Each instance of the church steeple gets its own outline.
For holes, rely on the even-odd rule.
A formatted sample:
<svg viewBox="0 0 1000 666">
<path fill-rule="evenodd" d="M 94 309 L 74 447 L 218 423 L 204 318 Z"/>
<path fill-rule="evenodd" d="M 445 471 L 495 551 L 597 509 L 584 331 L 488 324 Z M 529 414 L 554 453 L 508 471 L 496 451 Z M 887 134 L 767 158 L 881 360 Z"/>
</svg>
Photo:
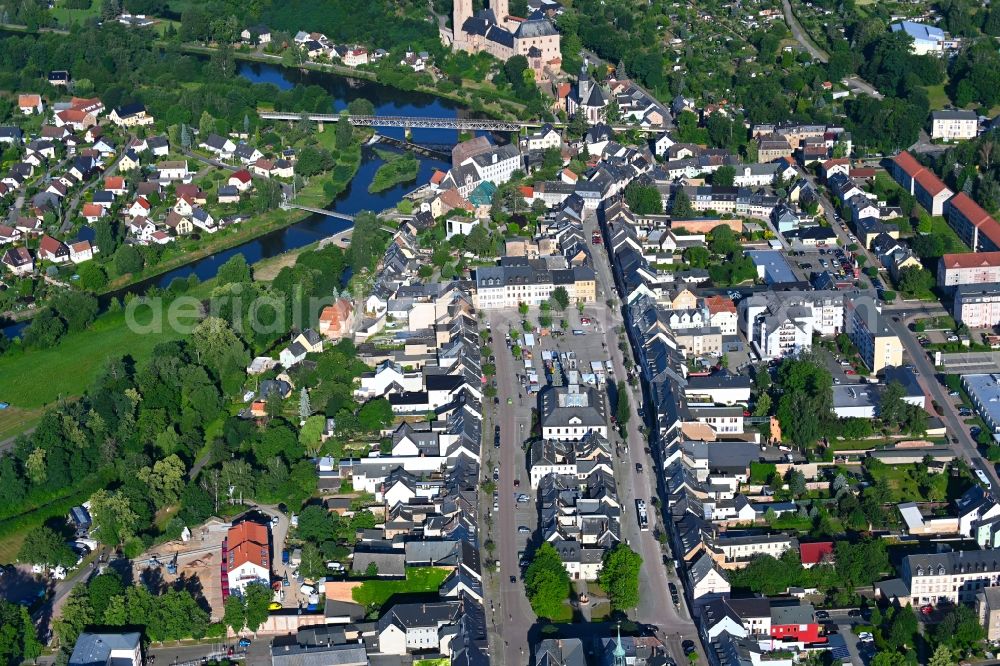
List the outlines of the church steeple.
<svg viewBox="0 0 1000 666">
<path fill-rule="evenodd" d="M 614 662 L 614 666 L 626 666 L 626 662 L 625 658 L 626 654 L 621 642 L 620 631 L 620 623 L 617 630 L 617 635 L 616 646 L 613 652 Z"/>
</svg>

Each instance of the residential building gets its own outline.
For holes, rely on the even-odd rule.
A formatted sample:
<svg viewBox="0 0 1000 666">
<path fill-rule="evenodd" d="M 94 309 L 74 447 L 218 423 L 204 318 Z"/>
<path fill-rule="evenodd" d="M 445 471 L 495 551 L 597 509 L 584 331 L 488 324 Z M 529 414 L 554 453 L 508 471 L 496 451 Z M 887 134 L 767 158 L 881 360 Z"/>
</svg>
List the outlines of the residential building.
<svg viewBox="0 0 1000 666">
<path fill-rule="evenodd" d="M 844 323 L 845 331 L 857 348 L 862 359 L 874 376 L 888 366 L 902 366 L 902 344 L 899 338 L 888 326 L 882 318 L 881 313 L 869 297 L 856 297 L 851 299 L 845 299 Z"/>
<path fill-rule="evenodd" d="M 140 103 L 133 103 L 113 109 L 108 117 L 114 124 L 123 127 L 131 127 L 151 125 L 154 123 L 154 118 L 148 114 L 144 105 Z"/>
<path fill-rule="evenodd" d="M 964 192 L 960 192 L 946 202 L 944 209 L 944 214 L 948 223 L 955 231 L 961 240 L 975 252 L 989 252 L 1000 251 L 1000 224 L 968 196 Z"/>
<path fill-rule="evenodd" d="M 244 520 L 229 529 L 223 547 L 223 571 L 228 583 L 229 594 L 242 594 L 249 583 L 260 583 L 266 586 L 270 586 L 270 535 L 267 527 L 249 520 Z"/>
<path fill-rule="evenodd" d="M 731 587 L 727 579 L 712 557 L 703 551 L 690 565 L 687 570 L 688 588 L 692 603 L 692 614 L 697 617 L 706 605 L 718 599 L 730 596 Z"/>
<path fill-rule="evenodd" d="M 42 236 L 39 246 L 37 256 L 41 260 L 50 261 L 54 263 L 64 263 L 69 260 L 69 248 L 65 243 L 46 234 Z"/>
<path fill-rule="evenodd" d="M 44 103 L 40 95 L 36 94 L 20 94 L 18 97 L 18 107 L 22 114 L 26 115 L 41 114 L 44 109 Z"/>
<path fill-rule="evenodd" d="M 904 556 L 902 564 L 902 579 L 909 591 L 909 602 L 914 608 L 926 604 L 937 604 L 944 601 L 953 604 L 974 602 L 978 593 L 983 589 L 1000 584 L 1000 558 L 995 550 L 947 552 Z"/>
<path fill-rule="evenodd" d="M 927 212 L 934 216 L 943 216 L 944 205 L 953 195 L 937 175 L 922 165 L 908 151 L 902 151 L 892 159 L 892 174 L 895 180 L 906 190 L 917 199 Z"/>
<path fill-rule="evenodd" d="M 320 314 L 318 328 L 321 335 L 330 340 L 337 340 L 351 336 L 354 324 L 354 308 L 351 302 L 345 298 L 340 298 L 334 303 L 324 308 Z"/>
<path fill-rule="evenodd" d="M 954 291 L 953 316 L 957 322 L 971 328 L 990 328 L 1000 323 L 1000 282 L 992 283 L 970 284 L 959 285 Z"/>
<path fill-rule="evenodd" d="M 572 268 L 550 269 L 545 262 L 518 257 L 503 257 L 499 266 L 481 267 L 474 271 L 475 289 L 473 296 L 474 305 L 477 309 L 488 310 L 502 308 L 515 308 L 521 303 L 536 306 L 550 299 L 554 290 L 561 287 L 566 290 L 571 303 L 583 302 L 590 303 L 596 300 L 596 276 L 592 268 L 585 266 L 577 266 Z"/>
<path fill-rule="evenodd" d="M 835 291 L 815 291 L 811 292 L 790 292 L 786 293 L 762 292 L 741 300 L 738 307 L 740 314 L 740 327 L 749 344 L 755 348 L 763 359 L 770 360 L 811 348 L 813 334 L 831 338 L 844 330 L 845 320 L 844 295 Z"/>
<path fill-rule="evenodd" d="M 959 141 L 973 139 L 978 135 L 978 116 L 975 111 L 957 110 L 941 110 L 932 112 L 932 121 L 931 138 L 949 141 Z"/>
<path fill-rule="evenodd" d="M 141 637 L 140 632 L 108 633 L 98 633 L 84 632 L 79 635 L 68 661 L 68 666 L 142 666 L 143 662 L 142 654 Z"/>
<path fill-rule="evenodd" d="M 429 651 L 438 652 L 442 646 L 442 639 L 448 636 L 448 632 L 441 632 L 442 628 L 457 623 L 463 611 L 463 601 L 446 601 L 415 603 L 397 603 L 378 619 L 376 633 L 378 639 L 379 653 L 387 655 L 404 655 L 415 652 Z"/>
<path fill-rule="evenodd" d="M 976 594 L 976 610 L 982 625 L 986 631 L 986 640 L 992 642 L 1000 640 L 1000 586 L 990 586 L 982 589 Z"/>
<path fill-rule="evenodd" d="M 14 247 L 8 249 L 4 252 L 0 262 L 15 275 L 22 276 L 32 273 L 34 269 L 34 262 L 30 252 L 26 247 Z"/>
<path fill-rule="evenodd" d="M 995 252 L 985 252 L 946 254 L 942 256 L 938 264 L 937 279 L 938 286 L 950 292 L 955 287 L 962 285 L 970 285 L 1000 283 L 1000 251 Z"/>
</svg>

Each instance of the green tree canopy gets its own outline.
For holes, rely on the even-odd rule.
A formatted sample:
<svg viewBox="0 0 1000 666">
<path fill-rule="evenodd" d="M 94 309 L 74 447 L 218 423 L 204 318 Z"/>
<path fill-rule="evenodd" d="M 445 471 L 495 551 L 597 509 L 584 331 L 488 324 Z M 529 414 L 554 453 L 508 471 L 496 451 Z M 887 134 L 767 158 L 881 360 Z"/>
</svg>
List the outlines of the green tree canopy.
<svg viewBox="0 0 1000 666">
<path fill-rule="evenodd" d="M 526 592 L 533 609 L 538 616 L 552 618 L 560 616 L 563 606 L 570 593 L 570 579 L 554 546 L 550 543 L 544 543 L 536 552 L 533 560 L 525 572 L 524 579 Z"/>
</svg>

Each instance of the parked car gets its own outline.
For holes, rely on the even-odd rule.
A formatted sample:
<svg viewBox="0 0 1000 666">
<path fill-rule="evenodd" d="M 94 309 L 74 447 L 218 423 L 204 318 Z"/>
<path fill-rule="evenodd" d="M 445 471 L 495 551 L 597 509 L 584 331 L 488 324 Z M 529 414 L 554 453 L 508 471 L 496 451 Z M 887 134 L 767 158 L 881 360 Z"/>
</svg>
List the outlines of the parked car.
<svg viewBox="0 0 1000 666">
<path fill-rule="evenodd" d="M 518 533 L 522 533 L 522 534 L 526 533 L 530 533 L 530 529 L 526 526 L 522 525 L 517 528 Z"/>
<path fill-rule="evenodd" d="M 685 655 L 689 655 L 695 651 L 695 643 L 689 639 L 682 642 L 682 648 L 685 654 Z"/>
<path fill-rule="evenodd" d="M 530 499 L 527 495 L 522 493 L 517 496 L 516 501 L 519 503 L 525 503 L 529 501 L 530 501 Z"/>
<path fill-rule="evenodd" d="M 643 471 L 643 467 L 641 463 L 637 463 L 636 462 L 635 467 L 637 473 L 642 473 Z"/>
<path fill-rule="evenodd" d="M 248 638 L 244 638 L 239 639 L 238 646 L 241 648 L 248 648 L 251 644 L 252 641 Z"/>
<path fill-rule="evenodd" d="M 819 610 L 815 612 L 815 617 L 818 619 L 827 619 L 831 616 L 829 616 L 829 612 L 823 610 Z"/>
</svg>

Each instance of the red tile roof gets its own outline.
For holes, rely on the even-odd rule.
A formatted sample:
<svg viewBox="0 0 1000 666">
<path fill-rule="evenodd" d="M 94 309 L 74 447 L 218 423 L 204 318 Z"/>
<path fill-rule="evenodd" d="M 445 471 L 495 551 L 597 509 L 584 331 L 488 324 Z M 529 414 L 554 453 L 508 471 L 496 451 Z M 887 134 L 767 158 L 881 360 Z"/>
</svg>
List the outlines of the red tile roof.
<svg viewBox="0 0 1000 666">
<path fill-rule="evenodd" d="M 834 546 L 832 541 L 825 541 L 827 542 L 800 543 L 800 559 L 802 564 L 817 564 L 821 562 L 826 558 L 831 558 L 833 554 Z"/>
<path fill-rule="evenodd" d="M 104 211 L 103 207 L 100 204 L 88 203 L 82 207 L 82 215 L 86 218 L 94 217 L 98 218 L 102 216 Z"/>
<path fill-rule="evenodd" d="M 44 252 L 49 254 L 58 255 L 66 252 L 66 246 L 60 241 L 47 235 L 43 235 L 40 242 L 39 249 Z"/>
<path fill-rule="evenodd" d="M 919 184 L 932 197 L 948 189 L 944 183 L 932 172 L 918 162 L 911 154 L 906 151 L 902 151 L 893 158 L 893 162 Z"/>
<path fill-rule="evenodd" d="M 268 554 L 269 544 L 269 537 L 267 528 L 257 523 L 247 521 L 229 528 L 227 535 L 227 544 L 229 559 L 228 569 L 231 570 L 243 564 L 251 562 L 269 570 Z"/>
<path fill-rule="evenodd" d="M 706 306 L 711 314 L 714 314 L 720 312 L 736 312 L 736 307 L 731 299 L 721 295 L 717 295 L 705 299 Z"/>
<path fill-rule="evenodd" d="M 231 175 L 230 180 L 234 178 L 238 179 L 241 183 L 249 183 L 252 179 L 252 175 L 246 169 L 242 169 L 235 172 Z"/>
<path fill-rule="evenodd" d="M 1000 267 L 1000 252 L 971 252 L 967 253 L 945 254 L 940 258 L 945 268 L 950 269 L 987 267 Z"/>
<path fill-rule="evenodd" d="M 124 189 L 125 185 L 125 178 L 118 176 L 109 176 L 105 178 L 104 183 L 105 189 L 112 190 L 119 190 Z"/>
</svg>

